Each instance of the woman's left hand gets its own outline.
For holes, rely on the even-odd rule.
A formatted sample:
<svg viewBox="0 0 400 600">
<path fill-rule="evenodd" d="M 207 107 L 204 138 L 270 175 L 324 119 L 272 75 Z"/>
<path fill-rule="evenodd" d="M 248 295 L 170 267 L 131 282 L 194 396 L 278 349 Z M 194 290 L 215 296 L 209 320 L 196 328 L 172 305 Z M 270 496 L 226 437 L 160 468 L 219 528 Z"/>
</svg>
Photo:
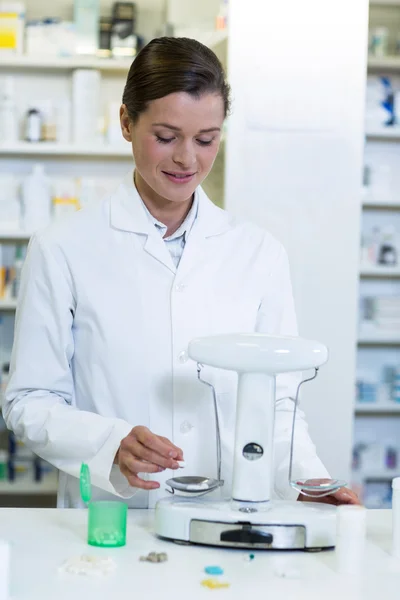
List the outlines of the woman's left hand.
<svg viewBox="0 0 400 600">
<path fill-rule="evenodd" d="M 358 497 L 357 494 L 348 488 L 340 488 L 340 489 L 326 496 L 322 497 L 315 497 L 307 496 L 300 494 L 297 500 L 304 502 L 316 502 L 329 504 L 334 505 L 344 505 L 342 504 L 360 505 L 361 507 L 361 502 Z"/>
</svg>

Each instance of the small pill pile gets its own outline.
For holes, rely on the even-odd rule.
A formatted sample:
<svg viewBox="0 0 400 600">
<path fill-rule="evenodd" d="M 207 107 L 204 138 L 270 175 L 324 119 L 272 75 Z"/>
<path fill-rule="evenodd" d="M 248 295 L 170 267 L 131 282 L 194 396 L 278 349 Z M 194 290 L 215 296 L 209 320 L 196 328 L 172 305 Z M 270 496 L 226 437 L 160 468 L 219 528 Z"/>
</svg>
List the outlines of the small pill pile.
<svg viewBox="0 0 400 600">
<path fill-rule="evenodd" d="M 116 570 L 116 562 L 111 557 L 102 557 L 86 555 L 72 557 L 66 561 L 59 569 L 59 573 L 66 573 L 74 575 L 93 576 L 105 576 L 110 574 Z"/>
<path fill-rule="evenodd" d="M 141 556 L 139 560 L 148 562 L 157 563 L 165 562 L 169 559 L 167 553 L 163 552 L 159 553 L 155 552 L 151 552 L 146 556 Z"/>
</svg>

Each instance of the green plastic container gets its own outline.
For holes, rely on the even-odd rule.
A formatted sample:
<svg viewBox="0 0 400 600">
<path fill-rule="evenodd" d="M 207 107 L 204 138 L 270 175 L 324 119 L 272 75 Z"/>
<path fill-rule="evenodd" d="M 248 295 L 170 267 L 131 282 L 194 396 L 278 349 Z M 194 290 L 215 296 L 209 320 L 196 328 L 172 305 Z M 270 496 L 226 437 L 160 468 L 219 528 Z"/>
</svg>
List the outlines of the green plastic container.
<svg viewBox="0 0 400 600">
<path fill-rule="evenodd" d="M 95 501 L 88 504 L 88 544 L 93 546 L 104 547 L 120 547 L 126 545 L 127 513 L 127 504 L 116 501 Z"/>
</svg>

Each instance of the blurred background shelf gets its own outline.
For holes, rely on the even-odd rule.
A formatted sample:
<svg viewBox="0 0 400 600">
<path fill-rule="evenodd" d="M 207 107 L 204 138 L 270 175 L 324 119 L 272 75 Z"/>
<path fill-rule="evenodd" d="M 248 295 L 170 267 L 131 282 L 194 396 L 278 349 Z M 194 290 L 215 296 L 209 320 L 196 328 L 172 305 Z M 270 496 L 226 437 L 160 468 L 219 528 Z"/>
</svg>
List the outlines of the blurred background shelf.
<svg viewBox="0 0 400 600">
<path fill-rule="evenodd" d="M 398 405 L 394 402 L 391 404 L 387 404 L 371 403 L 371 404 L 359 402 L 355 404 L 355 413 L 360 414 L 389 415 L 400 414 L 400 402 Z"/>
<path fill-rule="evenodd" d="M 129 144 L 114 147 L 100 144 L 84 145 L 68 144 L 45 142 L 34 143 L 26 142 L 19 142 L 12 144 L 0 144 L 0 155 L 23 155 L 27 156 L 31 155 L 38 156 L 85 156 L 117 158 L 123 158 L 132 159 L 132 151 Z"/>
<path fill-rule="evenodd" d="M 400 6 L 400 0 L 370 0 L 369 4 L 373 6 Z"/>
<path fill-rule="evenodd" d="M 14 311 L 16 310 L 17 302 L 16 300 L 0 300 L 0 311 Z"/>
<path fill-rule="evenodd" d="M 394 200 L 380 200 L 375 198 L 369 197 L 364 198 L 362 206 L 365 208 L 378 209 L 400 210 L 400 201 Z"/>
<path fill-rule="evenodd" d="M 383 277 L 392 278 L 400 278 L 400 266 L 373 265 L 361 265 L 360 272 L 360 277 L 371 278 L 379 278 Z"/>
<path fill-rule="evenodd" d="M 368 59 L 368 67 L 370 70 L 385 71 L 400 71 L 400 56 L 373 57 L 371 55 Z"/>
<path fill-rule="evenodd" d="M 354 472 L 357 474 L 357 478 L 364 480 L 382 480 L 389 481 L 394 478 L 400 475 L 400 469 L 394 468 L 396 469 L 375 469 L 358 471 Z"/>
<path fill-rule="evenodd" d="M 367 130 L 365 134 L 367 138 L 371 139 L 400 141 L 400 126 L 394 127 L 385 127 Z"/>
<path fill-rule="evenodd" d="M 77 56 L 67 57 L 32 55 L 19 55 L 11 56 L 3 56 L 1 65 L 2 69 L 21 70 L 53 70 L 68 71 L 80 68 L 95 69 L 105 72 L 114 72 L 120 74 L 127 74 L 133 60 L 108 58 L 84 57 Z"/>
<path fill-rule="evenodd" d="M 23 495 L 55 495 L 57 492 L 58 478 L 57 474 L 52 474 L 44 477 L 42 481 L 38 482 L 33 481 L 32 478 L 22 477 L 13 482 L 5 481 L 0 481 L 0 495 L 5 494 L 10 495 L 14 494 Z"/>
<path fill-rule="evenodd" d="M 400 332 L 396 332 L 394 333 L 390 331 L 386 332 L 380 332 L 382 331 L 376 333 L 360 334 L 358 340 L 358 344 L 367 346 L 368 345 L 372 346 L 389 345 L 400 346 Z"/>
<path fill-rule="evenodd" d="M 14 242 L 22 241 L 27 242 L 30 238 L 32 234 L 22 231 L 9 231 L 3 230 L 3 232 L 0 228 L 0 243 L 3 241 L 10 241 Z"/>
</svg>

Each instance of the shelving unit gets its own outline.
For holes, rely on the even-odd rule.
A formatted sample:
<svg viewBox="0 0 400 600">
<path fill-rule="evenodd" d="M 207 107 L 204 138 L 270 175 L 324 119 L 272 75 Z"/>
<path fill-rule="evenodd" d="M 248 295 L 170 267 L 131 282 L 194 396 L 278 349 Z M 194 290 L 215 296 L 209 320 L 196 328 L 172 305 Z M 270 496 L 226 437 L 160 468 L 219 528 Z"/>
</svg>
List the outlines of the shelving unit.
<svg viewBox="0 0 400 600">
<path fill-rule="evenodd" d="M 378 480 L 376 481 L 383 480 L 390 480 L 392 479 L 400 474 L 400 469 L 395 468 L 393 469 L 378 469 L 364 470 L 359 473 L 362 477 L 362 479 L 367 480 Z"/>
<path fill-rule="evenodd" d="M 383 201 L 378 198 L 369 197 L 364 199 L 362 206 L 364 208 L 376 209 L 389 210 L 400 210 L 400 202 L 395 200 L 389 200 Z"/>
<path fill-rule="evenodd" d="M 361 265 L 360 272 L 360 277 L 365 278 L 400 278 L 400 266 L 373 265 Z"/>
<path fill-rule="evenodd" d="M 123 158 L 132 159 L 132 150 L 128 143 L 120 146 L 96 145 L 84 145 L 52 143 L 43 142 L 39 143 L 19 142 L 15 144 L 0 144 L 0 155 L 7 156 L 19 155 L 20 156 L 54 156 L 75 157 L 73 156 L 94 157 Z"/>
<path fill-rule="evenodd" d="M 16 71 L 20 70 L 39 71 L 72 71 L 79 68 L 92 69 L 96 69 L 104 73 L 122 75 L 126 76 L 132 63 L 132 59 L 103 58 L 79 56 L 64 57 L 35 55 L 28 55 L 14 56 L 13 55 L 2 57 L 1 69 Z M 227 39 L 227 30 L 215 31 L 205 31 L 203 32 L 196 30 L 195 36 L 200 42 L 209 47 L 213 48 Z"/>
<path fill-rule="evenodd" d="M 0 243 L 4 241 L 17 242 L 21 241 L 26 242 L 29 240 L 32 234 L 22 231 L 11 231 L 13 230 L 8 231 L 4 230 L 4 231 L 0 230 Z"/>
<path fill-rule="evenodd" d="M 365 333 L 361 332 L 359 336 L 358 341 L 359 346 L 400 346 L 400 332 L 395 333 L 391 332 L 385 332 L 379 331 L 377 332 Z"/>
<path fill-rule="evenodd" d="M 368 66 L 369 70 L 374 71 L 400 71 L 400 56 L 394 56 L 376 57 L 370 56 L 368 59 Z"/>
<path fill-rule="evenodd" d="M 400 365 L 400 330 L 378 327 L 371 323 L 363 323 L 360 327 L 358 339 L 358 364 L 360 381 L 377 385 L 376 390 L 377 398 L 376 402 L 356 402 L 354 407 L 355 421 L 355 445 L 373 440 L 385 447 L 390 444 L 397 448 L 400 461 L 400 444 L 395 443 L 400 437 L 400 404 L 390 400 L 390 390 L 383 369 L 387 366 Z M 392 195 L 385 189 L 380 197 L 377 188 L 363 189 L 362 210 L 366 230 L 370 231 L 372 226 L 383 227 L 387 224 L 398 223 L 397 213 L 400 212 L 400 198 L 399 179 L 392 178 Z M 400 125 L 386 127 L 369 128 L 365 131 L 366 151 L 366 163 L 371 167 L 387 163 L 395 174 L 398 163 L 397 155 L 400 141 Z M 400 275 L 400 264 L 393 266 L 361 263 L 359 271 L 360 291 L 362 296 L 381 296 L 398 294 Z M 381 468 L 369 468 L 368 464 L 362 464 L 362 468 L 353 471 L 354 481 L 365 490 L 371 484 L 371 499 L 377 491 L 373 484 L 387 482 L 400 473 L 400 469 L 387 469 L 383 464 Z M 370 0 L 370 27 L 375 28 L 384 25 L 390 28 L 391 49 L 394 53 L 394 32 L 389 26 L 390 19 L 395 20 L 394 6 L 400 8 L 400 0 Z M 400 55 L 391 55 L 382 57 L 368 56 L 368 71 L 372 76 L 386 75 L 396 78 L 400 77 Z"/>
<path fill-rule="evenodd" d="M 13 55 L 2 57 L 1 68 L 14 71 L 21 70 L 36 70 L 40 71 L 47 70 L 70 71 L 80 68 L 95 69 L 108 73 L 127 74 L 133 60 L 122 59 L 87 57 L 82 56 L 65 57 L 34 55 L 33 56 L 27 55 Z"/>
<path fill-rule="evenodd" d="M 397 142 L 400 141 L 400 126 L 393 126 L 389 127 L 383 128 L 369 129 L 365 134 L 367 139 L 374 140 L 388 140 Z"/>
<path fill-rule="evenodd" d="M 15 311 L 17 306 L 17 301 L 15 300 L 0 300 L 0 311 Z"/>
<path fill-rule="evenodd" d="M 360 327 L 358 343 L 360 351 L 364 352 L 362 371 L 370 369 L 372 381 L 378 381 L 376 393 L 378 398 L 376 402 L 367 403 L 355 402 L 354 413 L 356 418 L 360 419 L 358 427 L 358 442 L 356 446 L 363 440 L 368 446 L 374 439 L 384 447 L 392 446 L 397 452 L 400 458 L 400 447 L 397 443 L 400 420 L 400 404 L 389 400 L 389 390 L 387 381 L 382 371 L 384 365 L 400 364 L 400 330 L 378 327 L 369 323 Z M 381 502 L 384 507 L 390 506 L 390 481 L 399 474 L 400 468 L 388 469 L 382 464 L 382 468 L 370 469 L 366 457 L 362 463 L 362 469 L 353 471 L 353 484 L 360 487 L 367 506 L 377 508 Z M 399 286 L 400 266 L 370 265 L 361 264 L 359 274 L 362 285 L 374 286 L 365 288 L 367 294 L 379 295 L 377 286 L 391 286 L 385 288 L 393 292 L 394 286 Z M 382 211 L 396 211 L 400 210 L 400 205 L 392 201 L 381 202 L 371 198 L 364 198 L 363 211 L 374 210 L 379 215 Z M 383 392 L 387 400 L 382 399 Z M 373 352 L 377 354 L 365 354 Z"/>
<path fill-rule="evenodd" d="M 374 6 L 380 6 L 384 5 L 389 6 L 400 6 L 400 0 L 370 0 L 370 5 Z"/>
<path fill-rule="evenodd" d="M 12 495 L 10 494 L 27 495 L 55 495 L 57 492 L 58 479 L 57 474 L 49 474 L 43 478 L 40 482 L 36 482 L 30 478 L 25 476 L 18 478 L 13 482 L 5 481 L 0 481 L 0 495 L 5 494 Z"/>
<path fill-rule="evenodd" d="M 363 415 L 371 414 L 374 415 L 395 415 L 400 414 L 400 404 L 393 402 L 391 404 L 369 403 L 355 403 L 355 410 L 356 414 Z"/>
</svg>

